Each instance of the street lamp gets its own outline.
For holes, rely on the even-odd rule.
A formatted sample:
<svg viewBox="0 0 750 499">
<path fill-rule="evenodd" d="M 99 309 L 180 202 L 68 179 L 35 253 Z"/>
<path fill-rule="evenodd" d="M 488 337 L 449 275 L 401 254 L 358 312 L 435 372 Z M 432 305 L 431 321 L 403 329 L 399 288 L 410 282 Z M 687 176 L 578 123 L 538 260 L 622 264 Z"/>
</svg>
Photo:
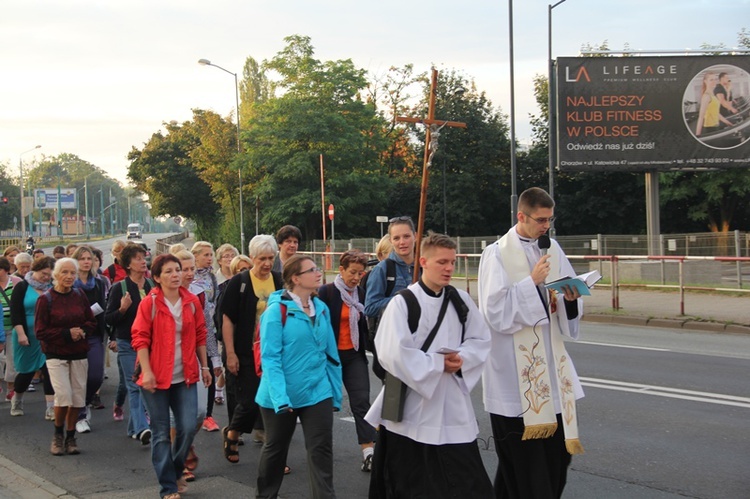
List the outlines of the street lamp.
<svg viewBox="0 0 750 499">
<path fill-rule="evenodd" d="M 19 156 L 20 190 L 21 222 L 21 230 L 22 236 L 25 235 L 25 221 L 23 211 L 24 188 L 23 183 L 23 176 L 22 155 L 33 151 L 42 147 L 41 145 L 38 145 L 33 148 L 23 152 Z"/>
<path fill-rule="evenodd" d="M 555 147 L 556 139 L 556 132 L 555 127 L 556 123 L 556 119 L 552 120 L 555 115 L 554 109 L 556 105 L 554 98 L 553 86 L 554 72 L 554 62 L 552 58 L 552 10 L 567 0 L 559 0 L 558 2 L 548 5 L 548 162 L 549 171 L 548 176 L 548 193 L 554 200 L 554 169 L 556 162 L 556 151 Z M 554 236 L 555 232 L 554 225 L 550 227 L 550 235 Z"/>
<path fill-rule="evenodd" d="M 232 72 L 218 65 L 212 63 L 206 59 L 199 59 L 198 64 L 206 66 L 212 66 L 234 76 L 236 104 L 236 119 L 237 141 L 237 148 L 238 156 L 241 152 L 240 133 L 240 120 L 239 97 L 239 90 L 237 73 Z M 241 164 L 238 169 L 239 189 L 240 226 L 240 231 L 241 241 L 240 250 L 242 254 L 246 253 L 244 227 L 243 204 L 242 181 L 241 169 L 242 171 Z"/>
</svg>

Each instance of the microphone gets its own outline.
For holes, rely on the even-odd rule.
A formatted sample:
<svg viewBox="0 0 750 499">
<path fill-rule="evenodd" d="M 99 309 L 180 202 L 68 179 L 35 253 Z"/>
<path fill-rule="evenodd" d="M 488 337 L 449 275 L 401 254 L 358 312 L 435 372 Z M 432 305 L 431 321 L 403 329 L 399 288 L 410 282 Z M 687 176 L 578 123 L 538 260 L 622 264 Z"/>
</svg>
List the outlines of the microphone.
<svg viewBox="0 0 750 499">
<path fill-rule="evenodd" d="M 538 247 L 539 247 L 541 251 L 541 255 L 544 256 L 546 255 L 551 245 L 551 241 L 549 236 L 546 234 L 540 235 L 537 241 L 538 243 Z"/>
</svg>

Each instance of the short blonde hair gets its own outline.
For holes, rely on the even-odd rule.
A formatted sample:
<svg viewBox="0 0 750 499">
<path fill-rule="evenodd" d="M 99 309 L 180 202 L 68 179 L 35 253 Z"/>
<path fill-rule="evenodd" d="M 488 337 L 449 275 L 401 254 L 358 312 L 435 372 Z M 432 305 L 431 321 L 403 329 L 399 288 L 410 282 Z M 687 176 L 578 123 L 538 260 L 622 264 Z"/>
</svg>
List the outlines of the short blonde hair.
<svg viewBox="0 0 750 499">
<path fill-rule="evenodd" d="M 388 257 L 391 252 L 393 247 L 390 239 L 390 235 L 386 234 L 381 239 L 378 243 L 376 247 L 376 256 L 378 260 L 382 260 Z"/>
<path fill-rule="evenodd" d="M 215 255 L 218 260 L 221 260 L 223 254 L 229 252 L 229 251 L 234 252 L 235 256 L 240 254 L 236 247 L 228 243 L 225 243 L 218 247 L 215 252 Z"/>
<path fill-rule="evenodd" d="M 202 252 L 205 248 L 210 248 L 213 252 L 213 246 L 210 242 L 204 241 L 196 241 L 190 250 L 193 255 L 197 255 Z"/>
<path fill-rule="evenodd" d="M 176 243 L 171 245 L 168 252 L 175 255 L 181 251 L 188 251 L 186 246 L 184 244 L 180 243 Z"/>
<path fill-rule="evenodd" d="M 195 256 L 183 246 L 183 248 L 176 252 L 172 252 L 170 247 L 170 253 L 177 257 L 180 261 L 184 261 L 189 260 L 195 261 Z"/>
<path fill-rule="evenodd" d="M 238 255 L 231 260 L 230 267 L 230 273 L 233 275 L 237 274 L 240 263 L 245 262 L 249 264 L 251 269 L 253 267 L 253 263 L 250 257 L 243 255 Z"/>
</svg>

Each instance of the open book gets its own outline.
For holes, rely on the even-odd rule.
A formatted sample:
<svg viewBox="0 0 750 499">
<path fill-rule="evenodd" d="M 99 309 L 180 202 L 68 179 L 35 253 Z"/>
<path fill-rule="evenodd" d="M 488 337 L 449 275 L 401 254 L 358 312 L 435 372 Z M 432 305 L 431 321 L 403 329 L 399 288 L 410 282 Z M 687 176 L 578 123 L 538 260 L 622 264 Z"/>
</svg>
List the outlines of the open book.
<svg viewBox="0 0 750 499">
<path fill-rule="evenodd" d="M 593 270 L 593 271 L 576 276 L 571 278 L 567 276 L 545 284 L 545 288 L 556 290 L 560 293 L 564 293 L 563 286 L 570 286 L 578 289 L 580 295 L 591 295 L 589 288 L 593 287 L 602 277 L 598 270 Z"/>
</svg>

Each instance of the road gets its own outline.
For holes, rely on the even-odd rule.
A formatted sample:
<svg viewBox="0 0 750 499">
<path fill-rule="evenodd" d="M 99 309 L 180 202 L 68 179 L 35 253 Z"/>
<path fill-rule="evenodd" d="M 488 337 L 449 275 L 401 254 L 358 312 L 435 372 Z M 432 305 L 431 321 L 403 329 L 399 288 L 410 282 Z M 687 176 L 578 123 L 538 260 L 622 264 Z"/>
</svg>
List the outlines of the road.
<svg viewBox="0 0 750 499">
<path fill-rule="evenodd" d="M 584 323 L 581 341 L 567 346 L 585 386 L 586 396 L 579 404 L 581 438 L 587 453 L 574 457 L 564 498 L 735 498 L 750 497 L 750 387 L 750 336 Z M 92 433 L 78 437 L 82 453 L 77 456 L 52 457 L 48 450 L 52 432 L 51 424 L 43 419 L 43 398 L 40 392 L 28 394 L 25 400 L 26 417 L 9 417 L 9 404 L 0 405 L 0 454 L 80 498 L 119 498 L 156 497 L 159 489 L 151 466 L 149 450 L 125 436 L 125 424 L 112 421 L 110 408 L 118 375 L 113 361 L 101 395 L 108 409 L 93 412 Z M 260 448 L 250 441 L 240 449 L 241 463 L 231 466 L 222 456 L 220 434 L 201 431 L 195 439 L 201 461 L 187 497 L 252 497 Z M 351 418 L 345 409 L 334 418 L 335 480 L 338 497 L 351 498 L 366 497 L 369 476 L 359 471 L 360 455 Z M 293 470 L 282 485 L 282 498 L 308 498 L 304 448 L 300 429 L 295 433 L 288 461 Z M 488 416 L 482 409 L 480 386 L 472 393 L 480 427 L 480 450 L 488 472 L 493 477 L 497 462 L 492 443 Z M 218 406 L 214 413 L 221 427 L 226 423 L 226 407 Z M 373 378 L 373 399 L 379 385 Z M 112 241 L 100 243 L 107 249 Z"/>
</svg>

